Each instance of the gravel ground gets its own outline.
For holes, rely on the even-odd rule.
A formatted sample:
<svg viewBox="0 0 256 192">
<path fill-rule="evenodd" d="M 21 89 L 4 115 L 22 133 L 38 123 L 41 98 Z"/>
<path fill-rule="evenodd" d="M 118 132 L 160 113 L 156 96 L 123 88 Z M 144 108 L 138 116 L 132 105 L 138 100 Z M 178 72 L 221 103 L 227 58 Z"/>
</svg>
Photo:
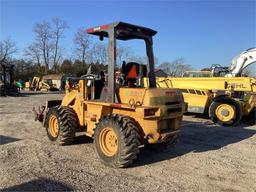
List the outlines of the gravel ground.
<svg viewBox="0 0 256 192">
<path fill-rule="evenodd" d="M 137 161 L 132 167 L 123 169 L 115 169 L 104 166 L 96 156 L 92 140 L 82 134 L 77 137 L 74 145 L 64 146 L 58 146 L 49 142 L 45 132 L 40 123 L 33 121 L 32 106 L 42 104 L 47 99 L 63 98 L 61 94 L 49 94 L 31 93 L 18 97 L 0 97 L 0 191 L 7 191 L 120 191 L 247 191 L 256 191 L 256 127 L 243 124 L 236 127 L 222 127 L 213 125 L 206 118 L 189 116 L 184 116 L 181 138 L 176 146 L 170 147 L 164 151 L 151 151 L 143 149 Z"/>
</svg>

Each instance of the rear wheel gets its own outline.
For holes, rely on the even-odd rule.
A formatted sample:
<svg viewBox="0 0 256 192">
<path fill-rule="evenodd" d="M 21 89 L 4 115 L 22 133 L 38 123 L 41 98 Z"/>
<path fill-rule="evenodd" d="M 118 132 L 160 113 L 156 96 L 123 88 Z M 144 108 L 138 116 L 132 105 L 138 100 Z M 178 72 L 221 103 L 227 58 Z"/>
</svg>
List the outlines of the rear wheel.
<svg viewBox="0 0 256 192">
<path fill-rule="evenodd" d="M 240 122 L 242 114 L 241 108 L 238 102 L 230 98 L 226 97 L 215 100 L 210 106 L 209 111 L 209 115 L 212 121 L 220 125 L 227 126 L 231 126 L 236 124 L 239 122 Z"/>
<path fill-rule="evenodd" d="M 61 106 L 57 106 L 49 109 L 46 120 L 46 129 L 47 135 L 50 140 L 54 142 L 56 142 L 61 145 L 68 144 L 69 144 L 74 140 L 76 128 L 77 128 L 77 120 L 75 112 L 70 108 Z"/>
<path fill-rule="evenodd" d="M 128 117 L 119 115 L 110 115 L 110 116 L 102 118 L 98 124 L 95 130 L 94 137 L 94 142 L 97 154 L 103 162 L 105 164 L 111 167 L 126 167 L 132 163 L 136 159 L 139 152 L 140 138 L 139 131 L 135 124 L 134 120 Z"/>
<path fill-rule="evenodd" d="M 151 144 L 147 142 L 146 143 L 145 147 L 151 151 L 158 152 L 162 152 L 168 150 L 169 147 L 175 146 L 179 138 L 179 134 L 178 134 L 174 136 L 169 140 L 162 143 Z"/>
<path fill-rule="evenodd" d="M 246 124 L 249 125 L 255 125 L 256 123 L 256 107 L 254 107 L 250 113 L 246 116 L 243 117 L 241 121 Z"/>
</svg>

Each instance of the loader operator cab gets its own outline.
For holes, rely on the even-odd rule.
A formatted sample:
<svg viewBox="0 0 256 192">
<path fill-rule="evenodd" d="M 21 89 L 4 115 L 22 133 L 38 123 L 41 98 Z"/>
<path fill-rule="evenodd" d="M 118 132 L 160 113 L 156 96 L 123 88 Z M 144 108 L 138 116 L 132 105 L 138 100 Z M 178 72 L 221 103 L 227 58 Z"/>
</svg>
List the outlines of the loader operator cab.
<svg viewBox="0 0 256 192">
<path fill-rule="evenodd" d="M 77 79 L 79 80 L 83 79 L 84 83 L 84 99 L 89 100 L 101 99 L 100 98 L 100 97 L 102 90 L 105 85 L 105 75 L 103 71 L 99 72 L 101 73 L 94 75 L 96 74 L 88 74 L 84 75 L 80 78 Z M 77 84 L 73 84 L 73 85 L 73 87 L 77 86 L 79 82 L 75 83 Z M 72 85 L 68 85 L 71 86 L 72 86 Z M 69 82 L 70 84 L 70 81 Z"/>
<path fill-rule="evenodd" d="M 147 66 L 145 65 L 134 62 L 130 62 L 126 64 L 127 63 L 123 62 L 121 72 L 123 74 L 124 78 L 123 83 L 122 85 L 125 87 L 143 87 L 143 83 L 142 79 L 145 77 L 147 77 Z"/>
<path fill-rule="evenodd" d="M 140 64 L 135 62 L 131 62 L 127 63 L 124 61 L 122 65 L 121 71 L 121 75 L 120 77 L 116 77 L 116 88 L 120 87 L 135 88 L 144 87 L 142 79 L 147 76 L 147 69 L 146 65 Z M 100 99 L 102 91 L 105 86 L 106 81 L 105 80 L 105 75 L 104 71 L 100 71 L 99 73 L 94 72 L 90 72 L 87 74 L 81 77 L 85 82 L 85 88 L 86 96 L 85 96 L 87 100 L 91 100 Z"/>
<path fill-rule="evenodd" d="M 65 88 L 66 92 L 70 92 L 72 89 L 76 89 L 79 85 L 79 81 L 82 80 L 83 80 L 84 99 L 89 100 L 101 99 L 100 98 L 100 97 L 102 90 L 105 85 L 105 75 L 104 71 L 101 71 L 97 73 L 94 65 L 90 65 L 87 71 L 87 74 L 83 75 L 80 77 L 70 77 L 66 80 L 65 84 Z"/>
<path fill-rule="evenodd" d="M 128 63 L 124 63 L 122 67 L 122 72 L 124 75 L 124 87 L 142 87 L 143 77 L 149 77 L 149 88 L 155 88 L 156 84 L 154 70 L 154 59 L 152 46 L 153 44 L 152 38 L 157 32 L 151 29 L 122 22 L 117 22 L 111 24 L 87 29 L 87 33 L 90 34 L 99 36 L 99 40 L 103 40 L 105 36 L 109 38 L 108 47 L 109 58 L 108 59 L 107 81 L 104 86 L 102 90 L 101 99 L 107 102 L 117 103 L 118 101 L 116 94 L 116 79 L 115 75 L 116 57 L 116 40 L 128 40 L 139 39 L 144 41 L 146 46 L 146 54 L 148 58 L 148 67 L 132 62 Z M 96 90 L 98 89 L 96 86 Z"/>
</svg>

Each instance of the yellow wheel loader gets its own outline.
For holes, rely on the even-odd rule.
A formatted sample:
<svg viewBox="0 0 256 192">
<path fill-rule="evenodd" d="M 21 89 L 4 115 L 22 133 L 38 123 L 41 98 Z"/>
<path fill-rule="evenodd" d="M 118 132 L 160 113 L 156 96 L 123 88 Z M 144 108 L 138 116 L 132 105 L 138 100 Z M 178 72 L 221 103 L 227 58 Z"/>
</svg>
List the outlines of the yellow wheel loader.
<svg viewBox="0 0 256 192">
<path fill-rule="evenodd" d="M 141 147 L 147 143 L 154 144 L 174 142 L 177 138 L 180 132 L 180 125 L 186 106 L 183 100 L 182 94 L 179 90 L 171 88 L 160 89 L 156 88 L 156 81 L 154 71 L 153 43 L 152 38 L 157 32 L 151 29 L 122 22 L 118 22 L 88 29 L 86 33 L 99 36 L 101 41 L 105 37 L 109 37 L 109 58 L 107 76 L 102 71 L 98 77 L 93 74 L 88 74 L 84 76 L 79 80 L 78 84 L 72 85 L 62 100 L 47 101 L 46 106 L 42 107 L 39 112 L 35 112 L 36 116 L 36 120 L 42 121 L 48 136 L 51 141 L 61 144 L 69 144 L 74 140 L 76 131 L 80 129 L 84 129 L 86 135 L 93 138 L 96 151 L 100 159 L 107 165 L 113 167 L 125 167 L 129 165 L 136 159 Z M 124 83 L 117 84 L 115 69 L 116 63 L 116 40 L 132 40 L 139 39 L 145 42 L 148 61 L 148 72 L 146 67 L 142 68 L 131 67 L 132 65 L 136 66 L 136 63 L 127 63 L 123 68 L 128 68 L 134 71 L 125 76 Z M 144 77 L 149 77 L 149 87 L 145 89 L 141 83 Z M 134 78 L 127 78 L 130 74 Z M 135 79 L 133 75 L 138 75 Z"/>
</svg>

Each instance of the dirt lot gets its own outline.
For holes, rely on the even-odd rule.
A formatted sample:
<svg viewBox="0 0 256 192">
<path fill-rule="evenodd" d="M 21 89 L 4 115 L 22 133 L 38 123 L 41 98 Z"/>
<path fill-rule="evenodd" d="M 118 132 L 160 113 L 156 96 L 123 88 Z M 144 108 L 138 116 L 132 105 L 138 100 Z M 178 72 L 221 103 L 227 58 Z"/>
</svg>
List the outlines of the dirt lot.
<svg viewBox="0 0 256 192">
<path fill-rule="evenodd" d="M 99 191 L 247 191 L 255 191 L 256 187 L 256 126 L 242 125 L 235 127 L 222 127 L 213 125 L 205 118 L 194 118 L 185 115 L 182 127 L 182 133 L 178 144 L 160 152 L 154 152 L 143 149 L 137 161 L 132 167 L 124 169 L 113 169 L 104 166 L 97 157 L 93 145 L 92 140 L 82 135 L 78 137 L 73 145 L 67 146 L 57 146 L 50 143 L 44 130 L 38 122 L 34 122 L 31 110 L 32 106 L 41 104 L 47 99 L 62 98 L 61 94 L 27 94 L 22 97 L 0 97 L 0 191 L 39 191 L 62 191 L 66 190 Z"/>
</svg>

